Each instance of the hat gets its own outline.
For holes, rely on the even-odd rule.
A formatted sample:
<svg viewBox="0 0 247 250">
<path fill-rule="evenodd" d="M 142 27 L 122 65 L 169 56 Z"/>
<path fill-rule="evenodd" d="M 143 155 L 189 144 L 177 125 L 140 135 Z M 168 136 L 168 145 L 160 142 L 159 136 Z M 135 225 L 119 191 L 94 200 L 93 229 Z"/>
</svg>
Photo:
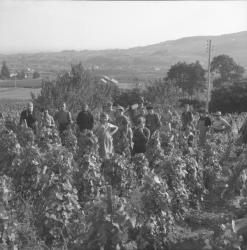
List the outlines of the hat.
<svg viewBox="0 0 247 250">
<path fill-rule="evenodd" d="M 221 116 L 222 115 L 220 111 L 217 111 L 215 114 L 215 116 Z"/>
<path fill-rule="evenodd" d="M 116 108 L 116 110 L 119 110 L 124 111 L 124 108 L 122 106 L 118 105 Z"/>
</svg>

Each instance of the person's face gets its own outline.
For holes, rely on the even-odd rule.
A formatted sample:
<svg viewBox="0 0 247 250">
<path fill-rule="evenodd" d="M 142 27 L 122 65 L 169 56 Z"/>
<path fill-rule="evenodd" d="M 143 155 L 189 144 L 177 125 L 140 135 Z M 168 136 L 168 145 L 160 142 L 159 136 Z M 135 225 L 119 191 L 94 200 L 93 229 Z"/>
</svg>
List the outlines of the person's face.
<svg viewBox="0 0 247 250">
<path fill-rule="evenodd" d="M 185 111 L 189 111 L 189 105 L 185 105 Z"/>
<path fill-rule="evenodd" d="M 153 109 L 149 109 L 147 110 L 148 114 L 152 114 L 153 113 Z"/>
<path fill-rule="evenodd" d="M 82 111 L 87 111 L 88 109 L 88 105 L 83 105 L 82 107 Z"/>
<path fill-rule="evenodd" d="M 47 115 L 48 115 L 48 110 L 46 110 L 48 109 L 44 110 L 44 114 Z"/>
<path fill-rule="evenodd" d="M 60 109 L 64 111 L 66 108 L 66 104 L 64 102 L 60 107 Z"/>
<path fill-rule="evenodd" d="M 33 110 L 33 104 L 29 103 L 28 105 L 28 109 L 31 113 Z"/>
<path fill-rule="evenodd" d="M 119 109 L 117 111 L 117 115 L 119 116 L 123 114 L 123 111 Z"/>
<path fill-rule="evenodd" d="M 104 116 L 105 117 L 101 117 L 101 123 L 103 124 L 107 123 L 108 119 L 108 118 Z"/>
</svg>

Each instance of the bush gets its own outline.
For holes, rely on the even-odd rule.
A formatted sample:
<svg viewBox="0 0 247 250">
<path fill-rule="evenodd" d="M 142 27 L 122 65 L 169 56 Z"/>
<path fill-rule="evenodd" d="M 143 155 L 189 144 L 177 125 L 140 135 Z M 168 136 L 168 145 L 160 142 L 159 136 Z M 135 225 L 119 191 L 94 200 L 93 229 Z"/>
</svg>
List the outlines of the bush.
<svg viewBox="0 0 247 250">
<path fill-rule="evenodd" d="M 210 107 L 210 112 L 214 112 L 218 110 L 219 110 L 224 113 L 233 113 L 237 112 L 238 113 L 247 111 L 247 79 L 246 79 L 229 86 L 221 87 L 216 89 L 212 91 L 212 94 L 209 109 Z"/>
</svg>

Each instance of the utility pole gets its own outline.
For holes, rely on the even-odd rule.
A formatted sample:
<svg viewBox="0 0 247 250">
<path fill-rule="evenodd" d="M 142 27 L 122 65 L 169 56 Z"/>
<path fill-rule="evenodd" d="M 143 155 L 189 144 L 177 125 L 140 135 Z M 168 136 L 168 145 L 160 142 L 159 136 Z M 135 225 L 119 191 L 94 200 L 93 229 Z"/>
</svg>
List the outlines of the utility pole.
<svg viewBox="0 0 247 250">
<path fill-rule="evenodd" d="M 212 45 L 211 40 L 208 40 L 208 77 L 207 81 L 208 79 L 207 94 L 206 109 L 207 112 L 209 109 L 210 94 L 211 90 L 211 71 L 210 73 L 211 65 L 211 51 Z"/>
</svg>

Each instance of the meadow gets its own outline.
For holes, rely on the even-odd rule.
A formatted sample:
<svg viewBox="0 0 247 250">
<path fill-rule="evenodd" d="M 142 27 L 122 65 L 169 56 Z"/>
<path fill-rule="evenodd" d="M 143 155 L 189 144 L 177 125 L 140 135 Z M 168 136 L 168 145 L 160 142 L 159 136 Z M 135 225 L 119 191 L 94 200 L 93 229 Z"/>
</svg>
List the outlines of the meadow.
<svg viewBox="0 0 247 250">
<path fill-rule="evenodd" d="M 42 79 L 29 79 L 17 80 L 11 79 L 9 80 L 0 80 L 0 88 L 9 88 L 13 87 L 24 88 L 41 88 Z"/>
</svg>

